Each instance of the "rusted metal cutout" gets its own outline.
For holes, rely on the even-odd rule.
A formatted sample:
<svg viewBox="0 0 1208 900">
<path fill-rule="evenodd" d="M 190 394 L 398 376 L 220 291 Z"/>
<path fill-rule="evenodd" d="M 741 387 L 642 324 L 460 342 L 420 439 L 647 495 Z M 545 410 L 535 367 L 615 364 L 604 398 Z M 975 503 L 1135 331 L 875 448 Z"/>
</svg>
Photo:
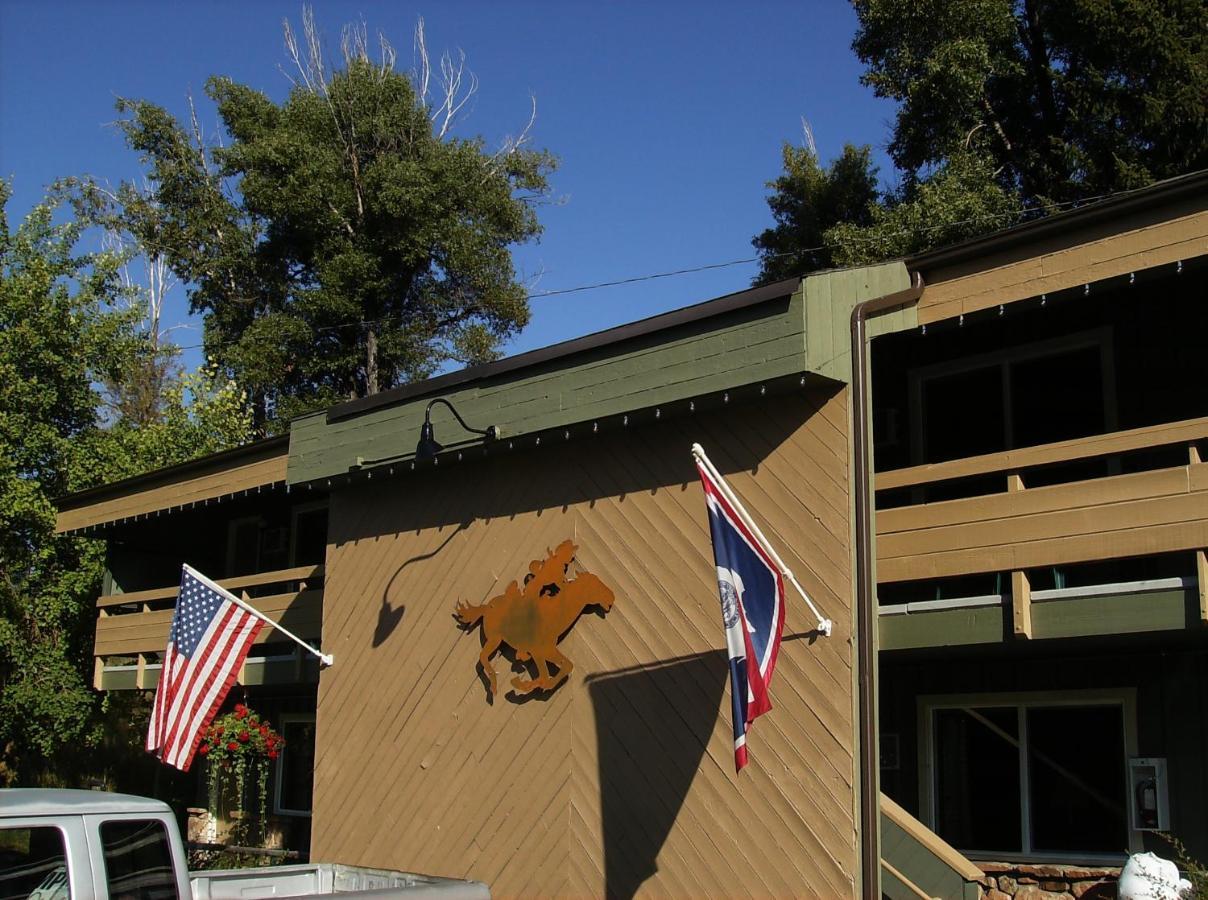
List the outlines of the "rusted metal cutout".
<svg viewBox="0 0 1208 900">
<path fill-rule="evenodd" d="M 499 686 L 490 658 L 506 644 L 514 650 L 515 660 L 524 663 L 531 662 L 538 674 L 535 679 L 513 678 L 510 684 L 519 696 L 538 691 L 552 691 L 565 682 L 574 665 L 558 648 L 558 644 L 587 607 L 597 606 L 607 613 L 613 605 L 615 593 L 595 575 L 573 566 L 578 546 L 567 539 L 543 558 L 532 561 L 521 586 L 513 579 L 504 592 L 477 606 L 458 602 L 454 616 L 464 629 L 469 630 L 481 622 L 484 643 L 479 658 L 479 664 L 489 683 L 492 696 L 498 696 Z M 557 669 L 551 674 L 550 664 Z"/>
</svg>

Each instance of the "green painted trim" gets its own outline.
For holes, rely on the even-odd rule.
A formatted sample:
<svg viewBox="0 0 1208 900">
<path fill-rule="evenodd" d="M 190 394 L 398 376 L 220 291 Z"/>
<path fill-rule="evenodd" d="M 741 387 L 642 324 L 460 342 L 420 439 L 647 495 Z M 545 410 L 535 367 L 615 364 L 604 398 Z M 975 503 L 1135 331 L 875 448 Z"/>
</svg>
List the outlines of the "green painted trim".
<svg viewBox="0 0 1208 900">
<path fill-rule="evenodd" d="M 795 293 L 585 349 L 575 353 L 450 386 L 445 392 L 418 392 L 394 404 L 331 422 L 325 412 L 299 418 L 292 423 L 287 483 L 296 484 L 344 475 L 360 460 L 408 458 L 418 440 L 424 409 L 434 395 L 450 400 L 471 426 L 495 425 L 505 439 L 611 418 L 636 411 L 682 403 L 716 393 L 808 372 L 844 382 L 850 378 L 849 316 L 857 302 L 909 287 L 909 275 L 903 263 L 809 275 Z M 442 406 L 431 414 L 438 440 L 450 444 L 465 435 Z M 913 309 L 890 312 L 869 324 L 871 335 L 908 326 L 914 321 Z"/>
<path fill-rule="evenodd" d="M 905 877 L 933 897 L 955 898 L 964 896 L 967 882 L 945 862 L 882 813 L 881 818 L 881 856 Z M 918 900 L 917 895 L 906 886 L 890 872 L 882 868 L 882 892 L 893 900 Z"/>
<path fill-rule="evenodd" d="M 803 282 L 807 360 L 807 370 L 839 381 L 851 382 L 851 314 L 856 305 L 867 300 L 908 289 L 911 285 L 909 272 L 901 261 L 863 268 L 821 273 L 805 277 Z M 916 306 L 912 304 L 897 310 L 891 310 L 867 319 L 867 333 L 869 338 L 918 326 Z"/>
<path fill-rule="evenodd" d="M 880 617 L 880 650 L 890 650 L 993 643 L 1003 642 L 1005 632 L 1005 606 L 942 610 Z"/>
<path fill-rule="evenodd" d="M 1073 637 L 1173 630 L 1181 630 L 1187 627 L 1190 615 L 1198 622 L 1198 600 L 1193 591 L 1175 589 L 1132 594 L 1073 598 L 1032 603 L 1033 635 L 1034 639 Z"/>
<path fill-rule="evenodd" d="M 806 372 L 801 292 L 555 360 L 452 388 L 441 395 L 453 403 L 468 423 L 480 428 L 493 423 L 506 439 L 698 398 L 704 395 Z M 325 412 L 298 419 L 292 425 L 287 480 L 291 485 L 345 474 L 360 459 L 381 459 L 412 453 L 430 396 L 422 395 L 350 418 L 328 422 Z M 446 410 L 438 405 L 431 414 L 438 441 L 448 444 L 466 436 Z"/>
<path fill-rule="evenodd" d="M 305 684 L 313 684 L 318 682 L 318 663 L 307 660 L 303 660 L 300 678 L 297 666 L 297 661 L 293 659 L 280 659 L 261 664 L 254 663 L 246 667 L 246 680 L 242 683 L 248 686 Z M 133 668 L 119 671 L 102 671 L 100 691 L 137 689 L 136 681 L 137 673 Z M 154 669 L 145 673 L 145 690 L 154 691 L 158 685 L 160 670 Z"/>
<path fill-rule="evenodd" d="M 100 690 L 104 691 L 115 690 L 129 690 L 136 689 L 137 672 L 133 669 L 118 671 L 102 671 Z M 158 683 L 158 672 L 155 672 L 154 682 Z M 155 685 L 149 685 L 152 689 Z M 152 680 L 149 676 L 148 681 Z"/>
<path fill-rule="evenodd" d="M 1080 597 L 1032 603 L 1033 640 L 1182 630 L 1198 623 L 1198 599 L 1191 590 L 1175 589 L 1126 594 Z M 880 617 L 880 650 L 895 650 L 1002 642 L 1010 632 L 1006 604 L 1000 607 L 979 607 L 967 609 L 943 610 Z"/>
</svg>

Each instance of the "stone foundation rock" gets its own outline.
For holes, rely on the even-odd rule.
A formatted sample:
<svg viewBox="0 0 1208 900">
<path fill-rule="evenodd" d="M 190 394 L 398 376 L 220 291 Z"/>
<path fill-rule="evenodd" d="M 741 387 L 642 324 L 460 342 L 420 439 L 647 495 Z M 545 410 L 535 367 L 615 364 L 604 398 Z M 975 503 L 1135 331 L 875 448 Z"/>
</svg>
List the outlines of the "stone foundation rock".
<svg viewBox="0 0 1208 900">
<path fill-rule="evenodd" d="M 985 900 L 1006 900 L 1011 897 L 1017 900 L 1107 900 L 1116 896 L 1116 885 L 1121 869 L 1117 867 L 1094 867 L 1052 864 L 1030 864 L 998 862 L 977 862 L 978 866 L 986 873 L 981 881 L 982 893 Z"/>
</svg>

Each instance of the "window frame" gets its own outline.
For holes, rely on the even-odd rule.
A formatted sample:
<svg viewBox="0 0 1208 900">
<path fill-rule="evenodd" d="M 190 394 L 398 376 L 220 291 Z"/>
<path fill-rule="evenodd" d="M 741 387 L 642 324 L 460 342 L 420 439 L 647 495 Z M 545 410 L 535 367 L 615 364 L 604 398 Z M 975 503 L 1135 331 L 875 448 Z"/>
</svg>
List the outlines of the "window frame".
<svg viewBox="0 0 1208 900">
<path fill-rule="evenodd" d="M 75 817 L 52 820 L 49 816 L 33 816 L 16 816 L 3 820 L 3 830 L 31 830 L 37 828 L 49 828 L 57 831 L 62 842 L 67 876 L 69 900 L 74 900 L 85 895 L 84 890 L 92 873 L 91 866 L 84 866 L 86 874 L 80 872 L 79 860 L 72 859 L 75 848 L 86 846 L 86 835 L 81 820 Z"/>
<path fill-rule="evenodd" d="M 1118 430 L 1118 413 L 1115 380 L 1113 326 L 1109 324 L 1092 329 L 988 352 L 911 368 L 908 372 L 910 431 L 910 454 L 913 465 L 923 465 L 928 457 L 924 430 L 928 412 L 923 401 L 925 384 L 930 381 L 980 369 L 995 367 L 999 368 L 1004 416 L 1003 422 L 1005 450 L 1016 449 L 1010 370 L 1013 364 L 1076 351 L 1093 347 L 1099 349 L 1105 432 Z"/>
<path fill-rule="evenodd" d="M 298 519 L 302 516 L 323 509 L 328 510 L 328 522 L 330 526 L 330 515 L 329 502 L 325 499 L 296 504 L 290 508 L 289 561 L 290 567 L 298 567 L 297 557 L 298 525 Z"/>
<path fill-rule="evenodd" d="M 312 810 L 294 810 L 281 805 L 286 756 L 291 748 L 288 739 L 277 760 L 274 774 L 273 815 L 311 818 L 313 814 L 313 783 L 314 773 L 312 768 Z M 317 733 L 316 714 L 312 712 L 306 713 L 284 713 L 279 716 L 279 724 L 281 736 L 285 737 L 287 725 L 291 723 L 307 723 L 316 724 L 316 745 L 317 743 Z"/>
<path fill-rule="evenodd" d="M 1026 709 L 1038 707 L 1054 707 L 1119 706 L 1122 713 L 1124 753 L 1119 765 L 1126 785 L 1129 760 L 1138 755 L 1135 688 L 1111 688 L 1055 691 L 1006 692 L 932 695 L 918 696 L 917 701 L 919 779 L 918 783 L 920 819 L 930 829 L 935 830 L 938 785 L 934 735 L 935 711 L 975 707 L 1013 707 L 1019 709 L 1021 722 L 1019 759 L 1020 789 L 1020 831 L 1022 851 L 956 848 L 969 856 L 1007 861 L 1100 862 L 1119 863 L 1121 854 L 1084 851 L 1057 852 L 1036 850 L 1032 848 L 1031 806 Z M 1143 851 L 1143 833 L 1132 828 L 1125 795 L 1128 853 Z"/>
</svg>

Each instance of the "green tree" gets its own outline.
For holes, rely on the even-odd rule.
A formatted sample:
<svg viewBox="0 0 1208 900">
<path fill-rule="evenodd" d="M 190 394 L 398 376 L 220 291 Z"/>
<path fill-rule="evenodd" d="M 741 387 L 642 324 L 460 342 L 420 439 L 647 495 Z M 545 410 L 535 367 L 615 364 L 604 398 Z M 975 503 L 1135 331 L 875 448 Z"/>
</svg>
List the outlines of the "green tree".
<svg viewBox="0 0 1208 900">
<path fill-rule="evenodd" d="M 1017 190 L 1026 204 L 1072 200 L 1133 187 L 1208 166 L 1208 5 L 1195 0 L 853 0 L 860 24 L 853 47 L 868 67 L 863 79 L 878 95 L 900 102 L 889 150 L 896 164 L 910 180 L 920 180 L 964 150 L 988 156 L 1003 187 Z"/>
<path fill-rule="evenodd" d="M 908 183 L 897 195 L 891 194 L 885 201 L 870 206 L 867 222 L 843 221 L 827 230 L 823 239 L 836 266 L 864 265 L 921 252 L 933 247 L 956 243 L 1018 222 L 1024 213 L 1018 194 L 1003 187 L 994 176 L 991 161 L 969 153 L 960 153 L 947 160 L 927 179 Z"/>
<path fill-rule="evenodd" d="M 145 101 L 120 101 L 126 138 L 148 167 L 152 198 L 123 193 L 127 227 L 153 252 L 164 256 L 187 287 L 193 311 L 204 313 L 206 351 L 251 394 L 262 424 L 341 399 L 360 397 L 431 374 L 449 360 L 473 363 L 492 359 L 499 344 L 528 322 L 527 293 L 516 277 L 509 249 L 541 234 L 533 203 L 546 195 L 552 156 L 526 147 L 527 131 L 491 154 L 481 140 L 456 137 L 448 130 L 467 94 L 461 90 L 463 68 L 446 58 L 444 98 L 432 100 L 421 22 L 419 74 L 409 77 L 393 70 L 394 54 L 384 42 L 381 59 L 371 59 L 365 32 L 345 31 L 343 67 L 330 71 L 321 55 L 313 20 L 306 11 L 304 52 L 287 28 L 287 42 L 298 70 L 295 84 L 283 103 L 225 77 L 210 78 L 205 90 L 216 105 L 225 138 L 211 147 L 160 107 Z"/>
<path fill-rule="evenodd" d="M 114 258 L 76 255 L 81 225 L 54 225 L 52 203 L 36 207 L 14 233 L 0 208 L 0 751 L 11 761 L 14 753 L 53 755 L 64 745 L 88 743 L 92 698 L 83 676 L 87 651 L 87 625 L 80 613 L 88 575 L 99 564 L 98 549 L 85 543 L 53 535 L 55 512 L 51 499 L 78 486 L 72 475 L 80 440 L 95 428 L 96 402 L 91 375 L 108 372 L 112 351 L 133 344 L 130 319 L 107 312 L 121 289 Z M 9 185 L 0 182 L 0 205 L 8 201 Z"/>
<path fill-rule="evenodd" d="M 133 359 L 147 352 L 147 335 L 139 330 L 141 311 L 129 303 L 118 254 L 80 252 L 80 237 L 92 223 L 81 218 L 60 226 L 55 223 L 59 197 L 35 207 L 14 233 L 9 227 L 5 209 L 10 187 L 0 181 L 0 782 L 34 778 L 38 772 L 70 772 L 87 758 L 78 751 L 96 741 L 97 696 L 89 688 L 94 605 L 104 567 L 100 543 L 54 533 L 54 497 L 181 460 L 248 438 L 251 414 L 239 391 L 211 370 L 187 376 L 166 393 L 155 423 L 133 423 L 119 418 L 102 428 L 100 383 L 117 384 Z"/>
<path fill-rule="evenodd" d="M 782 149 L 784 173 L 766 186 L 772 192 L 767 201 L 776 223 L 751 241 L 759 252 L 761 268 L 755 283 L 766 284 L 806 272 L 833 267 L 837 261 L 831 247 L 823 239 L 827 230 L 840 223 L 867 225 L 872 223 L 872 209 L 878 197 L 876 168 L 871 162 L 869 146 L 845 145 L 842 154 L 823 167 L 807 131 L 807 146 L 796 147 L 786 143 Z"/>
<path fill-rule="evenodd" d="M 1208 166 L 1208 5 L 1194 0 L 852 0 L 860 23 L 853 46 L 867 68 L 862 80 L 879 95 L 900 103 L 888 147 L 901 182 L 860 209 L 845 207 L 817 233 L 826 173 L 810 158 L 785 158 L 785 174 L 774 183 L 770 204 L 778 225 L 756 238 L 767 271 L 790 275 L 828 264 L 861 264 L 914 253 L 995 230 L 1083 199 L 1137 187 Z M 786 261 L 786 267 L 770 268 L 772 258 Z M 824 246 L 807 255 L 799 248 Z"/>
</svg>

